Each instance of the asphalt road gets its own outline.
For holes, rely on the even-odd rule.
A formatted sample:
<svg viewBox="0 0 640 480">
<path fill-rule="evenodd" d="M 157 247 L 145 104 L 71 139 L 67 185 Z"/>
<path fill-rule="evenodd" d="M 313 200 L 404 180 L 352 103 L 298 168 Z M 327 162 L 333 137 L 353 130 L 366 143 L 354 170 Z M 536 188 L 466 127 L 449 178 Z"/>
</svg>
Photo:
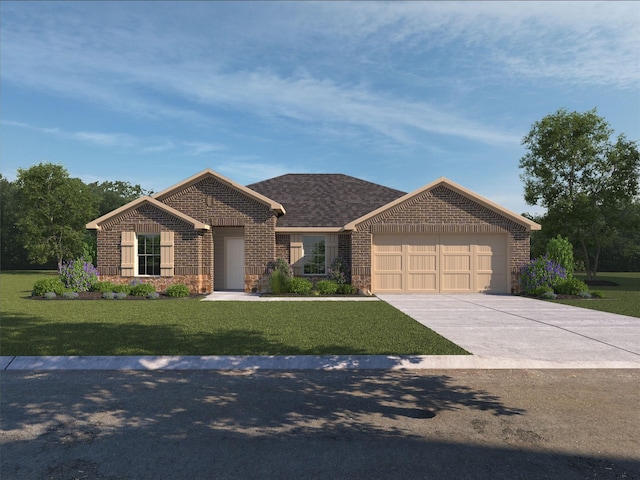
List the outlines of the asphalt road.
<svg viewBox="0 0 640 480">
<path fill-rule="evenodd" d="M 1 373 L 0 474 L 1 480 L 140 479 L 431 479 L 640 479 L 640 370 L 461 370 L 389 372 L 383 371 L 252 371 L 236 372 L 206 371 L 6 371 Z"/>
</svg>

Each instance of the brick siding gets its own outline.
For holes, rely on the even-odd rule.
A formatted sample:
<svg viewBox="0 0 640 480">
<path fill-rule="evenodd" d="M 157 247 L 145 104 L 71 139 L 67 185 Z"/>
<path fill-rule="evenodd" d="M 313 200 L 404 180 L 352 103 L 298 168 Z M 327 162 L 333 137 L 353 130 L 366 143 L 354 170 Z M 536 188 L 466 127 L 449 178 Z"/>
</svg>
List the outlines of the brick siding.
<svg viewBox="0 0 640 480">
<path fill-rule="evenodd" d="M 529 260 L 530 234 L 525 227 L 495 212 L 444 186 L 439 186 L 414 197 L 409 200 L 358 225 L 351 238 L 352 244 L 352 282 L 358 289 L 371 290 L 371 260 L 372 234 L 377 233 L 504 233 L 509 235 L 509 257 L 511 276 L 511 291 L 518 291 L 518 274 L 520 267 Z"/>
</svg>

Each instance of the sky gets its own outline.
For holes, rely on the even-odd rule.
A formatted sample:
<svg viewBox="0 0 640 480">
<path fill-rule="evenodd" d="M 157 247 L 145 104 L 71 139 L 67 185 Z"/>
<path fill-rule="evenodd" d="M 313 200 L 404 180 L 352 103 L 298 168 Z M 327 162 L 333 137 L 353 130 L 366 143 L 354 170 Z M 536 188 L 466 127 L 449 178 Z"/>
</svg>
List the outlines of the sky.
<svg viewBox="0 0 640 480">
<path fill-rule="evenodd" d="M 45 161 L 64 165 L 70 175 L 88 183 L 121 180 L 158 192 L 208 168 L 244 185 L 289 173 L 343 173 L 410 193 L 443 176 L 517 213 L 542 213 L 541 208 L 525 204 L 518 160 L 527 152 L 520 142 L 534 123 L 562 108 L 583 113 L 595 107 L 615 131 L 633 140 L 640 140 L 640 2 L 187 2 L 20 2 L 0 1 L 0 174 L 13 181 L 18 171 Z"/>
</svg>

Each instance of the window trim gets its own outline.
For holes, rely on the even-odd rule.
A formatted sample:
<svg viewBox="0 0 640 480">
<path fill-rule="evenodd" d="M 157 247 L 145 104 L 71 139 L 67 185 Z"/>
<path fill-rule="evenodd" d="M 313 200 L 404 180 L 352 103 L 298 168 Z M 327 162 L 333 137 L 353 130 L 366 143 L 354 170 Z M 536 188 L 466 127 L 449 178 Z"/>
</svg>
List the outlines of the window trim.
<svg viewBox="0 0 640 480">
<path fill-rule="evenodd" d="M 327 276 L 327 235 L 303 235 L 302 238 L 302 274 L 305 276 Z M 319 265 L 319 262 L 309 262 L 307 254 L 305 250 L 305 246 L 309 247 L 309 239 L 317 239 L 312 245 L 311 249 L 316 248 L 317 243 L 322 243 L 322 249 L 323 263 L 321 272 L 307 273 L 307 265 Z M 313 255 L 312 251 L 309 255 Z"/>
<path fill-rule="evenodd" d="M 135 238 L 135 262 L 134 264 L 136 277 L 160 277 L 162 270 L 161 266 L 162 256 L 161 237 L 160 233 L 136 233 Z M 157 251 L 152 254 L 140 254 L 139 247 L 140 247 L 139 238 L 142 237 L 157 237 Z M 157 257 L 157 274 L 140 273 L 140 256 L 149 257 Z M 148 270 L 148 264 L 146 264 L 147 268 Z"/>
</svg>

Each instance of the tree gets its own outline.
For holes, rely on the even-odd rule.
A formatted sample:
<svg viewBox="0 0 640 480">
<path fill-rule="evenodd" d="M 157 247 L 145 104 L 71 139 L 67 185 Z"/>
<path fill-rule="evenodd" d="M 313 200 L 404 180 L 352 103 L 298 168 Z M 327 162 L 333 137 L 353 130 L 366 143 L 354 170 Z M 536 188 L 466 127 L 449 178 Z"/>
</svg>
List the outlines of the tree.
<svg viewBox="0 0 640 480">
<path fill-rule="evenodd" d="M 26 258 L 26 252 L 21 244 L 18 240 L 17 242 L 18 232 L 17 222 L 21 215 L 21 207 L 18 196 L 19 190 L 15 182 L 10 182 L 0 174 L 0 261 L 3 268 L 20 268 L 24 267 Z"/>
<path fill-rule="evenodd" d="M 583 113 L 569 112 L 565 109 L 561 109 L 535 123 L 521 143 L 529 150 L 520 160 L 521 178 L 525 185 L 525 201 L 531 205 L 539 205 L 547 208 L 545 228 L 551 223 L 553 231 L 568 237 L 573 244 L 579 246 L 578 255 L 584 262 L 589 279 L 594 279 L 597 272 L 600 253 L 603 248 L 613 242 L 625 220 L 625 213 L 639 193 L 640 159 L 637 143 L 626 139 L 625 135 L 619 135 L 614 143 L 610 142 L 613 131 L 605 120 L 597 115 L 596 109 Z"/>
<path fill-rule="evenodd" d="M 101 183 L 94 182 L 87 185 L 99 198 L 98 211 L 98 216 L 101 216 L 120 207 L 121 206 L 140 197 L 153 194 L 152 192 L 141 187 L 139 184 L 133 185 L 129 182 L 121 181 L 105 181 Z"/>
<path fill-rule="evenodd" d="M 22 242 L 28 253 L 29 262 L 42 264 L 52 259 L 56 260 L 60 269 L 63 260 L 78 256 L 82 251 L 82 244 L 86 223 L 97 215 L 96 197 L 80 179 L 70 178 L 67 171 L 63 166 L 49 163 L 41 163 L 26 169 L 18 169 L 17 185 L 20 190 L 19 196 L 23 212 L 17 222 Z"/>
</svg>

